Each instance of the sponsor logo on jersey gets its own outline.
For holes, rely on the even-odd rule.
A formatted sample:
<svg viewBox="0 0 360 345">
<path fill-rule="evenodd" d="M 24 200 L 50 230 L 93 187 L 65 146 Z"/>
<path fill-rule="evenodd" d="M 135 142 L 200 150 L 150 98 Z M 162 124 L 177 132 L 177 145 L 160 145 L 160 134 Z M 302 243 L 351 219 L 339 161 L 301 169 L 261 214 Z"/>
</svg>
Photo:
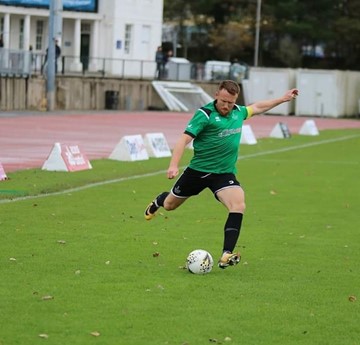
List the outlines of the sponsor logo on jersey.
<svg viewBox="0 0 360 345">
<path fill-rule="evenodd" d="M 241 126 L 240 128 L 228 129 L 223 130 L 223 131 L 218 134 L 219 137 L 224 137 L 236 134 L 241 132 Z"/>
</svg>

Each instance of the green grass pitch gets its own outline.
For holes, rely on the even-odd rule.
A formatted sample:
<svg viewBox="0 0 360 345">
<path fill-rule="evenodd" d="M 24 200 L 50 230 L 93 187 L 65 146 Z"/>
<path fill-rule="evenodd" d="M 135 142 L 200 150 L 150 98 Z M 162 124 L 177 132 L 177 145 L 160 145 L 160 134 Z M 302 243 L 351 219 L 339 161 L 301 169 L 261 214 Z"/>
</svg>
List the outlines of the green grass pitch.
<svg viewBox="0 0 360 345">
<path fill-rule="evenodd" d="M 48 172 L 35 169 L 9 173 L 9 180 L 0 182 L 0 345 L 60 344 L 147 345 L 201 345 L 205 344 L 262 345 L 296 344 L 313 345 L 360 345 L 360 150 L 360 134 L 358 130 L 322 131 L 317 137 L 294 136 L 290 139 L 262 139 L 255 145 L 241 147 L 238 165 L 238 177 L 246 192 L 247 208 L 238 247 L 242 254 L 242 262 L 237 266 L 222 270 L 214 266 L 211 273 L 203 276 L 190 274 L 183 268 L 188 252 L 198 248 L 209 250 L 216 262 L 221 251 L 226 210 L 208 191 L 187 201 L 181 208 L 172 212 L 161 211 L 151 222 L 143 219 L 144 207 L 161 191 L 169 190 L 174 181 L 167 180 L 165 173 L 169 159 L 164 158 L 138 162 L 92 161 L 93 170 L 71 173 Z M 187 151 L 181 164 L 185 165 L 192 154 Z"/>
</svg>

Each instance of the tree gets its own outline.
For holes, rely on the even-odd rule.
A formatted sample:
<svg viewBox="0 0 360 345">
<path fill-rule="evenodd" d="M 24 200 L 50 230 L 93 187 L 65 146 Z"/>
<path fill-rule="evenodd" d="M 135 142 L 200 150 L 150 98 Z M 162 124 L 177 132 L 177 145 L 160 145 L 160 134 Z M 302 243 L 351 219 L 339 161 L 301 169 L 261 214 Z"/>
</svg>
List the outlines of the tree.
<svg viewBox="0 0 360 345">
<path fill-rule="evenodd" d="M 360 0 L 267 0 L 262 2 L 262 9 L 260 37 L 260 54 L 259 65 L 266 66 L 305 67 L 349 69 L 359 70 L 360 52 Z M 189 58 L 200 58 L 204 61 L 216 57 L 220 59 L 228 59 L 234 56 L 253 56 L 254 52 L 256 0 L 164 0 L 164 21 L 170 21 L 178 27 L 179 41 L 183 48 L 182 54 L 189 54 Z M 191 25 L 192 33 L 188 32 Z M 192 35 L 195 31 L 198 35 Z M 253 62 L 248 59 L 247 63 Z"/>
<path fill-rule="evenodd" d="M 250 30 L 250 26 L 245 22 L 231 22 L 222 25 L 218 25 L 210 31 L 209 42 L 216 48 L 217 54 L 216 58 L 222 60 L 229 61 L 233 58 L 241 58 L 243 51 L 249 47 L 253 46 L 253 36 Z"/>
<path fill-rule="evenodd" d="M 262 37 L 263 46 L 266 52 L 281 63 L 293 67 L 347 68 L 360 69 L 355 62 L 360 60 L 359 50 L 360 24 L 358 19 L 360 15 L 360 5 L 358 1 L 352 0 L 304 0 L 300 1 L 296 0 L 268 0 L 263 10 L 264 15 L 270 18 L 272 30 L 271 34 L 265 33 Z M 287 60 L 287 56 L 282 49 L 284 39 L 291 40 L 293 48 L 302 59 Z M 324 47 L 324 55 L 319 54 L 319 48 Z M 295 60 L 299 62 L 294 65 Z"/>
</svg>

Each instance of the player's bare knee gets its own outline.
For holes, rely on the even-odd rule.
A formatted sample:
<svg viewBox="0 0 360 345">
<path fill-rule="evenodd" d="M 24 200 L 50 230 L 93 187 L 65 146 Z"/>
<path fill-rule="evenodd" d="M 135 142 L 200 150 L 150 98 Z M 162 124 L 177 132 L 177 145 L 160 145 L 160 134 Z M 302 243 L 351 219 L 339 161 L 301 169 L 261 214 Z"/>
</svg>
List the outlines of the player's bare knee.
<svg viewBox="0 0 360 345">
<path fill-rule="evenodd" d="M 238 213 L 242 213 L 244 214 L 246 207 L 246 206 L 245 202 L 237 202 L 239 203 L 234 203 L 230 205 L 229 206 L 229 211 L 232 212 Z"/>
</svg>

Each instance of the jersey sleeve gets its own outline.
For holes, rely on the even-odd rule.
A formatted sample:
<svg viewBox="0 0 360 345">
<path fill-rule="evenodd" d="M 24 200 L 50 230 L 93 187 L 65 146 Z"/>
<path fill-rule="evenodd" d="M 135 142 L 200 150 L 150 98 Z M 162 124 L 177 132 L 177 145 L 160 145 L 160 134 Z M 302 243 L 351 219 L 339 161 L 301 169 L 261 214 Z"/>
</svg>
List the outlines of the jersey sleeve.
<svg viewBox="0 0 360 345">
<path fill-rule="evenodd" d="M 209 119 L 209 116 L 201 110 L 197 110 L 192 118 L 188 123 L 185 129 L 184 133 L 189 135 L 194 138 L 201 132 L 208 123 Z"/>
</svg>

